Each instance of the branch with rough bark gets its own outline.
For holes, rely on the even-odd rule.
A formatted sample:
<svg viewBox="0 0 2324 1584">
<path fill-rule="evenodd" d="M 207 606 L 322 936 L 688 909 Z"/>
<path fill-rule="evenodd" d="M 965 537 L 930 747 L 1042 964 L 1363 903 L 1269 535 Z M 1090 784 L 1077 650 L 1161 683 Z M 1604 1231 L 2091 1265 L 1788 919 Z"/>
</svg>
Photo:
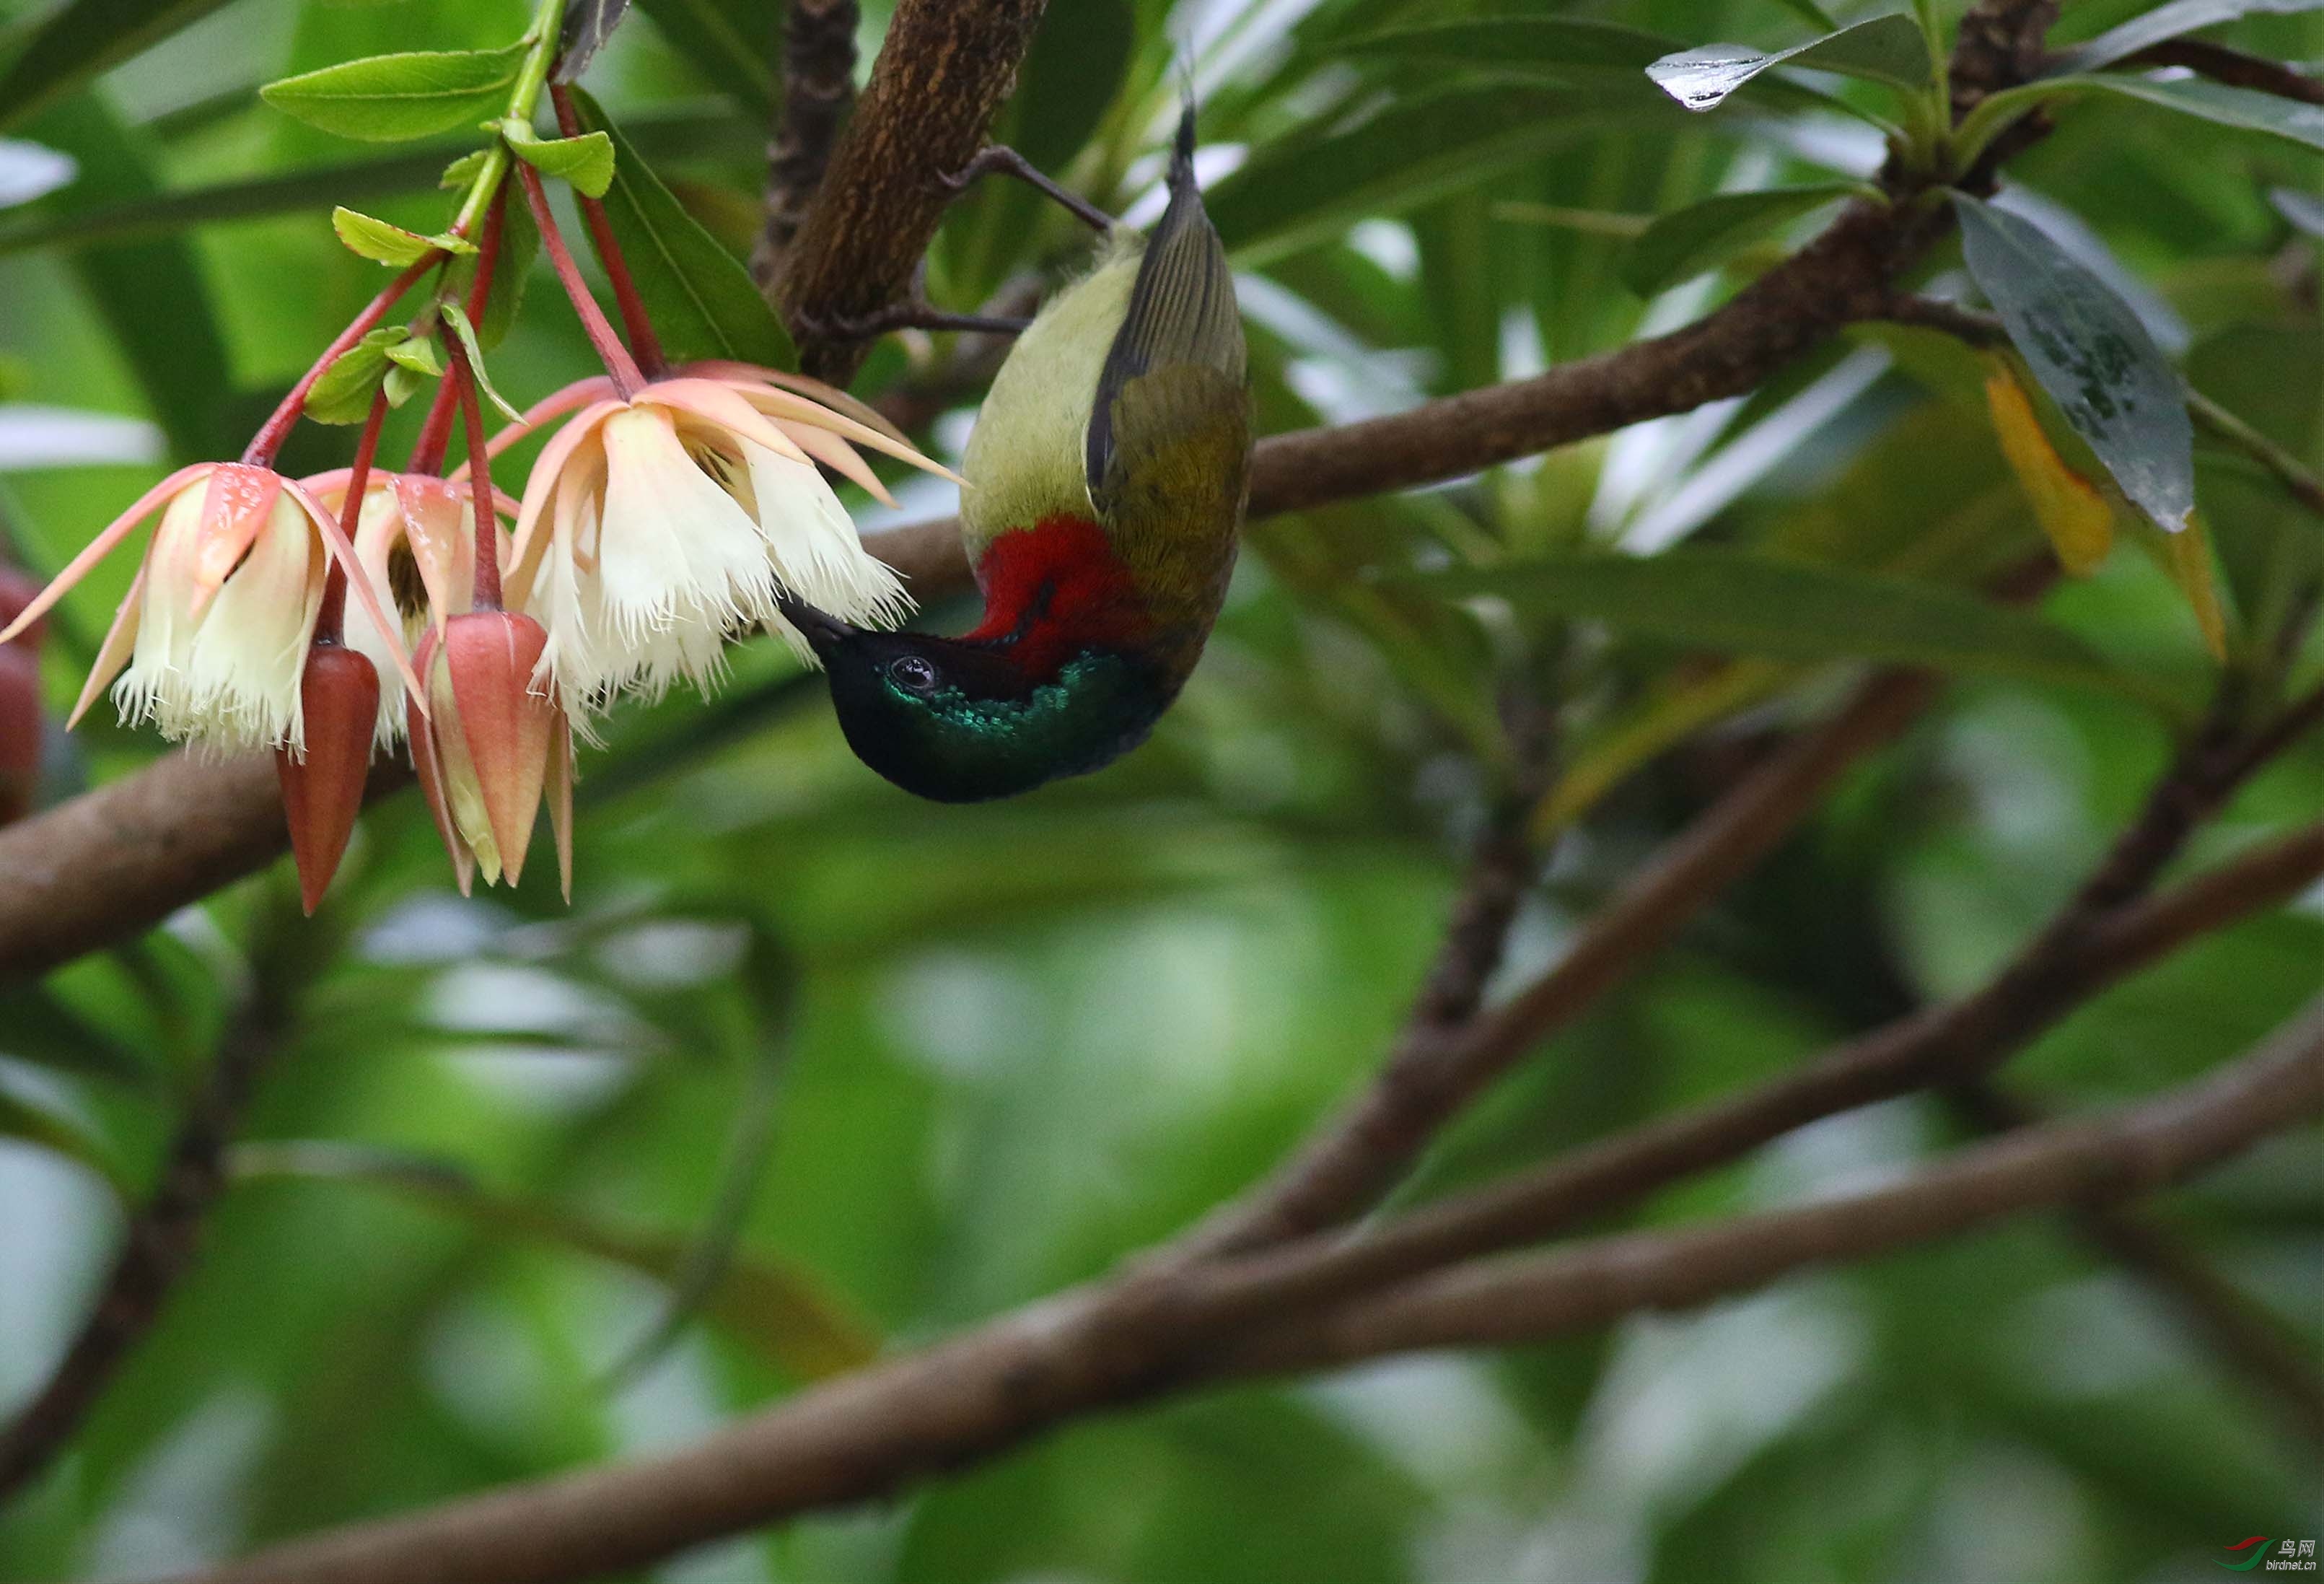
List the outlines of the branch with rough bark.
<svg viewBox="0 0 2324 1584">
<path fill-rule="evenodd" d="M 1548 1254 L 1463 1266 L 1334 1311 L 1263 1329 L 1227 1350 L 1215 1366 L 1222 1376 L 1304 1370 L 1420 1348 L 1519 1344 L 1601 1325 L 1628 1314 L 1692 1308 L 1809 1266 L 1861 1258 L 1951 1236 L 2030 1208 L 2107 1204 L 2184 1179 L 2273 1134 L 2324 1114 L 2324 1001 L 2306 1008 L 2259 1050 L 2201 1080 L 2116 1116 L 2042 1125 L 1965 1153 L 1876 1191 L 1667 1232 L 1602 1238 Z"/>
<path fill-rule="evenodd" d="M 199 1576 L 208 1584 L 330 1579 L 337 1584 L 406 1584 L 411 1580 L 544 1581 L 579 1579 L 636 1565 L 789 1514 L 878 1496 L 918 1476 L 998 1452 L 1068 1418 L 1237 1374 L 1306 1366 L 1368 1339 L 1375 1349 L 1433 1344 L 1442 1309 L 1397 1305 L 1488 1268 L 1474 1264 L 1752 1148 L 1799 1123 L 1920 1086 L 1921 1076 L 1953 1059 L 1960 1007 L 2000 996 L 2023 1003 L 2028 961 L 2049 958 L 2044 933 L 1980 996 L 1883 1031 L 1745 1095 L 1622 1134 L 1513 1181 L 1459 1196 L 1356 1236 L 1314 1236 L 1243 1257 L 1195 1265 L 1151 1259 L 1101 1284 L 1060 1294 L 925 1351 L 813 1388 L 662 1459 L 563 1475 L 294 1542 Z M 2150 903 L 2124 904 L 2098 929 L 2093 952 L 2128 968 L 2304 888 L 2324 871 L 2324 825 L 2254 851 Z M 1724 1227 L 1739 1225 L 1734 1247 L 1763 1255 L 1730 1267 L 1737 1286 L 1756 1284 L 1805 1261 L 1868 1250 L 1801 1240 L 1780 1218 L 1775 1232 L 1757 1222 L 1717 1223 L 1667 1235 L 1692 1258 L 1719 1255 Z M 1536 1265 L 1521 1283 L 1545 1330 L 1612 1318 L 1588 1295 L 1607 1271 L 1585 1248 L 1579 1264 L 1545 1284 Z M 2054 1018 L 2111 976 L 2055 966 L 2042 1002 Z M 1859 1212 L 1903 1228 L 1890 1247 L 1960 1226 L 1930 1227 L 1907 1209 Z M 2056 1179 L 2060 1200 L 2108 1186 L 2103 1174 Z M 2296 1094 L 2255 1131 L 2287 1125 L 2314 1108 Z M 2116 851 L 2152 845 L 2144 819 Z M 1331 1320 L 1368 1314 L 1377 1299 L 1394 1323 Z M 1314 1354 L 1299 1357 L 1281 1339 L 1296 1333 Z M 2112 1178 L 2116 1192 L 2147 1180 Z M 1995 1213 L 2043 1200 L 1999 1203 Z M 2214 1092 L 2239 1117 L 2251 1113 Z"/>
<path fill-rule="evenodd" d="M 860 365 L 869 347 L 861 339 L 824 338 L 816 329 L 832 320 L 862 320 L 908 296 L 938 223 L 954 196 L 942 179 L 964 169 L 980 151 L 993 116 L 1009 94 L 1047 0 L 899 0 L 863 94 L 838 142 L 787 256 L 776 290 L 808 373 L 844 384 Z"/>
</svg>

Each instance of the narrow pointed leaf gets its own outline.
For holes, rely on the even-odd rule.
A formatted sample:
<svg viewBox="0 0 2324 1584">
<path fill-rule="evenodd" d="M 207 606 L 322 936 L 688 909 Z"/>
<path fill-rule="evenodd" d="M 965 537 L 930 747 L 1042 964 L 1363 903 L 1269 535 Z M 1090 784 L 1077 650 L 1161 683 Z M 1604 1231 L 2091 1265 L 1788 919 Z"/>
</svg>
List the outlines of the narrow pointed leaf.
<svg viewBox="0 0 2324 1584">
<path fill-rule="evenodd" d="M 2124 59 L 2153 45 L 2192 32 L 2248 15 L 2295 14 L 2324 8 L 2324 0 L 2172 0 L 2065 51 L 2052 60 L 2053 71 L 2083 73 Z"/>
<path fill-rule="evenodd" d="M 2250 89 L 2198 79 L 2161 81 L 2134 76 L 2105 75 L 2073 80 L 2079 85 L 2121 96 L 2227 126 L 2283 139 L 2313 149 L 2324 150 L 2324 107 Z"/>
<path fill-rule="evenodd" d="M 566 9 L 561 26 L 555 80 L 563 85 L 576 81 L 623 17 L 630 0 L 572 0 Z"/>
<path fill-rule="evenodd" d="M 1643 297 L 1719 266 L 1776 227 L 1835 200 L 1854 195 L 1861 190 L 1846 182 L 1720 194 L 1656 218 L 1622 255 L 1618 268 L 1625 283 Z"/>
<path fill-rule="evenodd" d="M 487 119 L 502 108 L 527 50 L 521 42 L 496 51 L 422 51 L 367 57 L 275 81 L 260 88 L 261 97 L 271 106 L 325 132 L 364 141 L 396 141 L 424 136 Z"/>
<path fill-rule="evenodd" d="M 193 226 L 309 210 L 318 206 L 427 191 L 437 186 L 452 147 L 440 142 L 434 146 L 317 166 L 273 175 L 116 200 L 110 197 L 61 209 L 59 198 L 41 206 L 42 213 L 14 217 L 0 226 L 0 255 L 42 246 L 155 237 Z M 627 129 L 636 146 L 650 154 L 716 159 L 750 157 L 762 144 L 732 115 L 708 116 L 697 108 L 637 116 Z M 471 150 L 453 163 L 472 178 L 475 167 L 464 162 L 481 153 Z M 524 206 L 516 203 L 506 224 L 512 232 Z"/>
<path fill-rule="evenodd" d="M 2113 509 L 2098 489 L 2062 459 L 2044 431 L 2029 396 L 2006 366 L 1996 366 L 1986 380 L 1987 398 L 1998 443 L 2061 564 L 2070 573 L 2088 576 L 2104 561 L 2113 542 Z M 1996 356 L 1991 361 L 2001 366 L 2006 361 Z"/>
<path fill-rule="evenodd" d="M 1502 82 L 1457 88 L 1395 104 L 1354 127 L 1284 142 L 1262 152 L 1204 196 L 1209 214 L 1238 262 L 1260 263 L 1342 232 L 1352 218 L 1407 209 L 1486 181 L 1502 171 L 1581 139 L 1627 127 L 1670 126 L 1679 118 L 1651 93 L 1601 94 L 1554 84 Z"/>
<path fill-rule="evenodd" d="M 574 100 L 584 129 L 606 133 L 615 153 L 614 171 L 605 196 L 606 217 L 666 350 L 673 361 L 715 358 L 742 360 L 776 367 L 794 367 L 797 358 L 787 334 L 741 264 L 688 215 L 586 91 L 575 90 Z"/>
<path fill-rule="evenodd" d="M 1510 16 L 1466 19 L 1392 29 L 1336 42 L 1333 52 L 1360 57 L 1383 56 L 1401 60 L 1424 60 L 1503 68 L 1514 65 L 1640 70 L 1676 50 L 1678 42 L 1665 35 L 1614 23 L 1548 16 Z"/>
<path fill-rule="evenodd" d="M 1876 17 L 1784 51 L 1764 52 L 1736 44 L 1711 44 L 1667 55 L 1644 69 L 1653 81 L 1689 110 L 1711 110 L 1761 72 L 1780 64 L 1812 68 L 1882 82 L 1909 90 L 1925 88 L 1932 77 L 1927 44 L 1918 23 L 1908 14 L 1897 13 Z"/>
<path fill-rule="evenodd" d="M 632 1269 L 666 1283 L 681 1280 L 692 1253 L 689 1240 L 649 1229 L 615 1225 L 541 1199 L 487 1190 L 456 1165 L 428 1157 L 354 1144 L 316 1142 L 243 1145 L 234 1153 L 232 1166 L 236 1177 L 281 1176 L 361 1183 L 403 1192 L 459 1217 L 483 1231 L 558 1246 Z M 803 1378 L 818 1378 L 856 1367 L 877 1355 L 881 1342 L 869 1325 L 808 1271 L 772 1255 L 755 1253 L 730 1258 L 703 1305 L 705 1313 L 734 1337 Z"/>
<path fill-rule="evenodd" d="M 1394 580 L 1448 597 L 1499 596 L 1524 616 L 1596 619 L 1628 633 L 1709 651 L 1788 661 L 1870 660 L 1955 672 L 2081 686 L 2143 697 L 2145 690 L 2070 634 L 2028 612 L 2000 607 L 1954 588 L 1729 550 L 1692 549 L 1644 559 L 1608 554 L 1560 556 L 1490 569 L 1419 574 Z"/>
<path fill-rule="evenodd" d="M 2103 462 L 2132 503 L 2166 529 L 2178 531 L 2194 507 L 2192 427 L 2185 409 L 2181 383 L 2134 311 L 2092 273 L 2026 220 L 1957 192 L 1951 197 L 1960 220 L 1965 259 L 1980 289 L 1999 312 L 2014 344 L 2044 389 Z"/>
<path fill-rule="evenodd" d="M 2200 514 L 2190 514 L 2185 532 L 2170 536 L 2165 544 L 2166 564 L 2190 606 L 2208 651 L 2215 662 L 2224 663 L 2227 657 L 2227 622 L 2214 570 L 2214 555 L 2209 535 Z"/>
<path fill-rule="evenodd" d="M 708 85 L 729 97 L 746 112 L 747 120 L 762 127 L 775 101 L 773 88 L 777 28 L 767 24 L 758 0 L 641 0 L 641 7 L 667 42 L 690 63 Z"/>
<path fill-rule="evenodd" d="M 225 0 L 74 0 L 46 15 L 0 74 L 0 129 L 19 125 L 75 93 L 92 78 L 215 11 Z"/>
<path fill-rule="evenodd" d="M 459 303 L 447 301 L 440 305 L 442 317 L 460 340 L 479 389 L 512 421 L 521 421 L 522 414 L 503 397 L 491 383 L 475 329 Z"/>
</svg>

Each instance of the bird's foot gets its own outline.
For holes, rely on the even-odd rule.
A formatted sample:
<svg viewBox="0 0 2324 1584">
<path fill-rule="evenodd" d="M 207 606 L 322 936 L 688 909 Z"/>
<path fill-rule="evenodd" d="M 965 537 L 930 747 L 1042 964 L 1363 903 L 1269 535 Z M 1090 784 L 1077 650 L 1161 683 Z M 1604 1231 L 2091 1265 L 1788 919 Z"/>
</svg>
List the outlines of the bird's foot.
<svg viewBox="0 0 2324 1584">
<path fill-rule="evenodd" d="M 1061 186 L 1010 146 L 995 144 L 986 146 L 958 171 L 937 177 L 942 185 L 957 197 L 981 176 L 996 173 L 1008 175 L 1028 183 L 1102 235 L 1109 233 L 1114 226 L 1113 218 L 1078 195 Z"/>
<path fill-rule="evenodd" d="M 901 329 L 965 332 L 1011 336 L 1020 333 L 1031 321 L 1026 318 L 951 312 L 938 309 L 920 298 L 896 301 L 866 314 L 852 315 L 838 313 L 800 314 L 797 327 L 810 339 L 828 343 L 861 341 Z"/>
</svg>

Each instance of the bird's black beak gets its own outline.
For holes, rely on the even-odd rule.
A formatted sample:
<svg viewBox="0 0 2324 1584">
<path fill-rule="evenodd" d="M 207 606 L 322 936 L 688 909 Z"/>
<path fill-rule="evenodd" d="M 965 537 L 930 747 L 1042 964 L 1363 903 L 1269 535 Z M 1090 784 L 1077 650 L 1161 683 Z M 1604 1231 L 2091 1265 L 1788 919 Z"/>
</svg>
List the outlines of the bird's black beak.
<svg viewBox="0 0 2324 1584">
<path fill-rule="evenodd" d="M 832 649 L 859 633 L 859 629 L 810 605 L 785 597 L 779 597 L 777 602 L 779 613 L 803 635 L 818 655 L 827 659 Z"/>
</svg>

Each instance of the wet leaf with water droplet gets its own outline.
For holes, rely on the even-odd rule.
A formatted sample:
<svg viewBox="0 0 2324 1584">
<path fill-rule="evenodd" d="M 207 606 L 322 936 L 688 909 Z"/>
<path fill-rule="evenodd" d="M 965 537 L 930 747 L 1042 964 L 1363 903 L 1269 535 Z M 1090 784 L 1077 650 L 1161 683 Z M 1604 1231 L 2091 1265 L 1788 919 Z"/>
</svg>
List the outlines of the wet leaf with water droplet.
<svg viewBox="0 0 2324 1584">
<path fill-rule="evenodd" d="M 1732 43 L 1710 44 L 1664 57 L 1646 68 L 1646 74 L 1659 87 L 1692 111 L 1709 111 L 1764 70 L 1779 64 L 1814 68 L 1915 90 L 1927 85 L 1932 76 L 1927 46 L 1917 23 L 1904 13 L 1877 16 L 1784 51 L 1766 52 Z"/>
<path fill-rule="evenodd" d="M 1979 288 L 2001 316 L 2012 341 L 2042 385 L 2134 504 L 2168 531 L 2179 532 L 2194 506 L 2192 432 L 2180 379 L 2129 306 L 2029 221 L 1957 192 L 1951 196 L 1961 223 L 1965 260 Z"/>
</svg>

